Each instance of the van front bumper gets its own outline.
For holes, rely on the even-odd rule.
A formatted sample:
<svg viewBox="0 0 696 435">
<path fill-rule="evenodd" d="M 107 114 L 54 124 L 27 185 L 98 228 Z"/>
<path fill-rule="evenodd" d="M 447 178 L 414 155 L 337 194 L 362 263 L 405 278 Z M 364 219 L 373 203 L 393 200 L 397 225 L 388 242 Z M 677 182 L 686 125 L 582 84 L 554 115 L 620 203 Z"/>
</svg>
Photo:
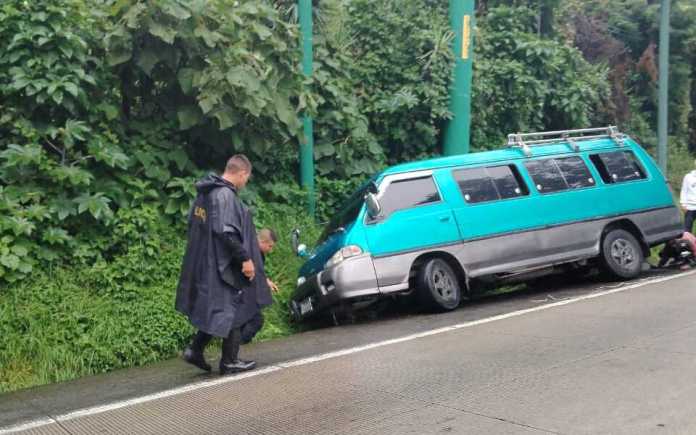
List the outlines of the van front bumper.
<svg viewBox="0 0 696 435">
<path fill-rule="evenodd" d="M 338 264 L 325 269 L 313 275 L 308 276 L 304 282 L 297 287 L 290 302 L 290 307 L 293 317 L 298 320 L 312 316 L 338 304 L 360 298 L 379 295 L 379 291 L 372 257 L 368 252 L 357 256 L 348 258 Z"/>
</svg>

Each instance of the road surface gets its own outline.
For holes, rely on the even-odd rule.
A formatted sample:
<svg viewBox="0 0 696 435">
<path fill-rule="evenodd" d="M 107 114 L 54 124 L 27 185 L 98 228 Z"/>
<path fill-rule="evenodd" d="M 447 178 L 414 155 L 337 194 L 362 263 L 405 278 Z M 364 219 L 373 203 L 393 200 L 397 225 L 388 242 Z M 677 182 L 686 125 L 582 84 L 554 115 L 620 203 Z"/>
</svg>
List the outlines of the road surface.
<svg viewBox="0 0 696 435">
<path fill-rule="evenodd" d="M 444 315 L 401 314 L 338 328 L 326 328 L 244 348 L 243 356 L 258 359 L 261 368 L 235 377 L 201 376 L 195 369 L 177 360 L 143 369 L 129 371 L 0 396 L 0 431 L 33 434 L 414 434 L 657 433 L 696 434 L 696 273 L 650 277 L 625 284 L 582 283 L 557 289 L 543 288 L 475 301 Z"/>
</svg>

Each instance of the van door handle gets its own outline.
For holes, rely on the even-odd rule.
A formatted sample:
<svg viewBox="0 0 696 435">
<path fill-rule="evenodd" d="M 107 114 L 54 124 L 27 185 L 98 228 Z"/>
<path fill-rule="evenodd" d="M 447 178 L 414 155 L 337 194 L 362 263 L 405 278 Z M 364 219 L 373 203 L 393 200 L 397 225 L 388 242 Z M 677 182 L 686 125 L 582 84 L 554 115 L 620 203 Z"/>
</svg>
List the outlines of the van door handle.
<svg viewBox="0 0 696 435">
<path fill-rule="evenodd" d="M 450 221 L 450 217 L 448 216 L 442 216 L 444 217 L 440 217 L 440 221 L 442 222 L 446 222 Z"/>
</svg>

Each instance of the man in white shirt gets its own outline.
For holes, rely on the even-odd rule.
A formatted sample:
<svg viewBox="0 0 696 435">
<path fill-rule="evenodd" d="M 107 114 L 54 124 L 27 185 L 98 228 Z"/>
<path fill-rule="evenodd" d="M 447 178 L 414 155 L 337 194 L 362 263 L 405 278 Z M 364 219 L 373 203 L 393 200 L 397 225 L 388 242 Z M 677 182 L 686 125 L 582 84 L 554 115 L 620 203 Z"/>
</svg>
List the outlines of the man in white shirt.
<svg viewBox="0 0 696 435">
<path fill-rule="evenodd" d="M 696 169 L 686 174 L 683 180 L 680 196 L 680 203 L 685 212 L 685 230 L 688 232 L 693 233 L 693 224 L 696 219 Z M 696 168 L 696 160 L 694 164 Z"/>
</svg>

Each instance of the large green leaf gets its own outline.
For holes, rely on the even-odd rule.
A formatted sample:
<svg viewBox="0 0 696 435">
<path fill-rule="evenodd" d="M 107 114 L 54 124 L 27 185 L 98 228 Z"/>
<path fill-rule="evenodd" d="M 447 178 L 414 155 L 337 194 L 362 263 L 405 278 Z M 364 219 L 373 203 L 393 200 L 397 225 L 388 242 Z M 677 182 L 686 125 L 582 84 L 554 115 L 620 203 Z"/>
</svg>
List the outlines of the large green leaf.
<svg viewBox="0 0 696 435">
<path fill-rule="evenodd" d="M 191 17 L 191 14 L 175 0 L 170 0 L 162 3 L 162 10 L 167 14 L 180 20 L 185 20 Z"/>
<path fill-rule="evenodd" d="M 87 211 L 96 219 L 108 219 L 112 217 L 113 213 L 109 207 L 110 199 L 106 197 L 103 193 L 98 192 L 93 194 L 85 193 L 81 195 L 75 200 L 78 205 L 78 213 L 83 213 Z"/>
<path fill-rule="evenodd" d="M 8 144 L 6 150 L 0 152 L 0 159 L 4 160 L 6 166 L 38 165 L 42 160 L 44 154 L 43 150 L 39 145 L 33 144 L 21 146 L 16 144 Z"/>
<path fill-rule="evenodd" d="M 294 111 L 291 106 L 289 101 L 282 95 L 276 94 L 274 99 L 275 107 L 277 115 L 281 122 L 282 122 L 292 130 L 299 128 L 299 124 L 300 126 L 298 115 Z"/>
<path fill-rule="evenodd" d="M 159 38 L 163 41 L 168 44 L 173 44 L 174 40 L 177 35 L 177 29 L 169 27 L 167 25 L 152 21 L 150 21 L 148 29 L 149 33 Z"/>
<path fill-rule="evenodd" d="M 191 68 L 183 68 L 178 72 L 177 77 L 178 81 L 183 93 L 187 95 L 191 95 L 193 90 L 193 80 L 195 71 Z"/>
<path fill-rule="evenodd" d="M 137 61 L 137 64 L 148 76 L 151 75 L 152 70 L 159 61 L 159 54 L 155 50 L 150 48 L 146 48 L 139 53 Z"/>
<path fill-rule="evenodd" d="M 182 131 L 190 128 L 200 123 L 203 118 L 203 115 L 200 108 L 196 106 L 192 105 L 187 105 L 179 108 L 177 112 L 177 116 L 179 123 L 179 127 Z"/>
<path fill-rule="evenodd" d="M 129 49 L 121 47 L 114 47 L 107 51 L 107 63 L 111 66 L 116 66 L 124 63 L 128 61 L 132 58 L 132 51 Z"/>
<path fill-rule="evenodd" d="M 94 177 L 90 172 L 79 167 L 73 166 L 58 165 L 58 166 L 49 171 L 50 176 L 58 181 L 66 182 L 74 186 L 86 186 L 90 185 Z"/>
<path fill-rule="evenodd" d="M 210 48 L 214 48 L 218 42 L 224 39 L 223 35 L 215 31 L 209 30 L 202 22 L 194 29 L 194 35 L 203 39 L 206 45 Z"/>
<path fill-rule="evenodd" d="M 235 118 L 235 112 L 227 107 L 223 107 L 215 112 L 214 116 L 218 121 L 221 130 L 225 130 L 234 126 L 237 122 Z"/>
</svg>

